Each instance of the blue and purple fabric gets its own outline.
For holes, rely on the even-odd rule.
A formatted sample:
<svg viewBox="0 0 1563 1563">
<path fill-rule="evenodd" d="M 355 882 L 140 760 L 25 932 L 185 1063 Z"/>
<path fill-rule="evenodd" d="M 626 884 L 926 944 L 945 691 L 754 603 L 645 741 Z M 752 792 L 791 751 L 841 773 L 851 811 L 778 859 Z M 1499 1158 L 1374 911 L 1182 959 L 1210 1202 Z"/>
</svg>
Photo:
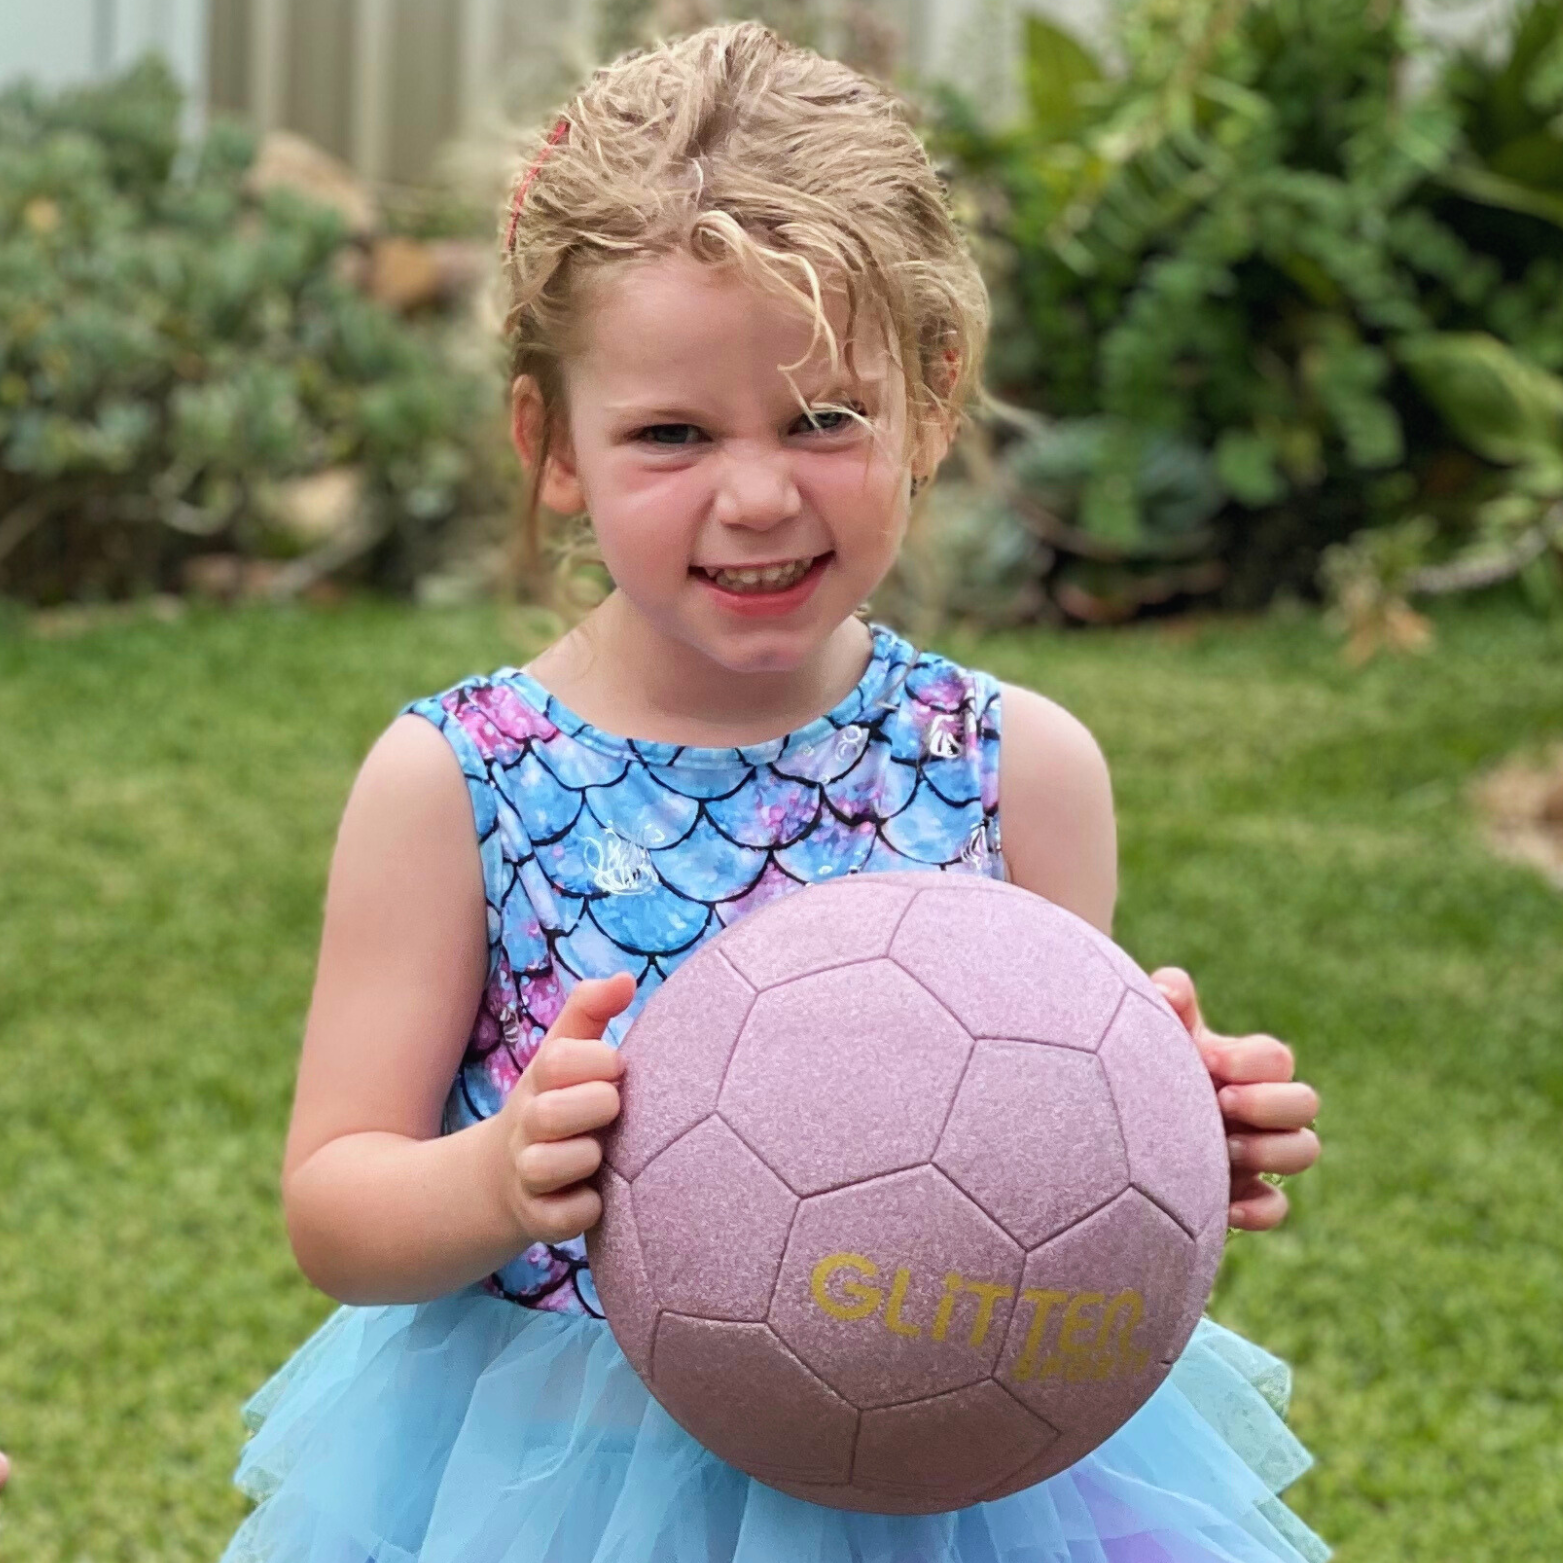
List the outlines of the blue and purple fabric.
<svg viewBox="0 0 1563 1563">
<path fill-rule="evenodd" d="M 1206 1319 L 1160 1390 L 1122 1430 L 1066 1472 L 1012 1497 L 946 1515 L 880 1516 L 825 1509 L 765 1488 L 701 1448 L 649 1396 L 603 1323 L 582 1240 L 530 1247 L 482 1284 L 424 1304 L 340 1308 L 244 1407 L 252 1431 L 235 1480 L 258 1504 L 232 1540 L 223 1563 L 1278 1563 L 1319 1563 L 1329 1551 L 1282 1503 L 1278 1495 L 1311 1462 L 1282 1420 L 1290 1379 L 1284 1363 Z M 998 805 L 999 685 L 875 626 L 871 663 L 839 707 L 786 737 L 740 748 L 698 748 L 619 738 L 580 720 L 523 671 L 505 668 L 409 706 L 444 733 L 466 777 L 483 864 L 489 926 L 489 974 L 469 1044 L 446 1106 L 444 1129 L 453 1133 L 497 1111 L 578 980 L 631 970 L 637 996 L 608 1032 L 616 1042 L 652 993 L 699 944 L 751 910 L 802 886 L 845 874 L 910 869 L 1003 876 Z"/>
</svg>

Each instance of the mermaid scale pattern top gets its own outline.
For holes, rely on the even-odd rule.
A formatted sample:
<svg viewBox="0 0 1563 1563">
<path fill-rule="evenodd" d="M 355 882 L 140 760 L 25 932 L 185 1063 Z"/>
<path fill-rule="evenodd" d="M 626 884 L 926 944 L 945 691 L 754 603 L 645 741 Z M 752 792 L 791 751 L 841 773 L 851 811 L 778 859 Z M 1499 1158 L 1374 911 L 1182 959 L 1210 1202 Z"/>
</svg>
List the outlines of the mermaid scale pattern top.
<svg viewBox="0 0 1563 1563">
<path fill-rule="evenodd" d="M 424 1304 L 340 1308 L 244 1407 L 251 1431 L 235 1480 L 258 1504 L 231 1541 L 222 1563 L 1319 1563 L 1329 1552 L 1278 1497 L 1310 1459 L 1282 1422 L 1290 1375 L 1276 1358 L 1207 1320 L 1150 1402 L 1098 1450 L 1037 1487 L 954 1514 L 886 1517 L 820 1508 L 760 1485 L 699 1447 L 645 1391 L 605 1325 L 581 1240 L 532 1246 L 482 1283 Z M 489 969 L 476 1020 L 443 1116 L 446 1133 L 490 1117 L 505 1101 L 576 981 L 631 970 L 638 985 L 633 1003 L 607 1030 L 616 1043 L 649 997 L 705 939 L 769 900 L 841 874 L 914 869 L 1004 876 L 997 805 L 1001 712 L 998 684 L 874 626 L 871 660 L 859 684 L 837 708 L 784 738 L 740 748 L 695 748 L 617 738 L 578 718 L 522 670 L 503 669 L 408 706 L 444 733 L 465 774 L 481 851 L 489 930 Z"/>
<path fill-rule="evenodd" d="M 1002 875 L 997 810 L 998 698 L 995 684 L 877 629 L 869 669 L 844 704 L 786 738 L 741 748 L 701 749 L 610 737 L 566 710 L 527 674 L 513 670 L 469 682 L 409 708 L 440 726 L 464 766 L 481 845 L 490 929 L 490 970 L 476 1026 L 447 1106 L 447 1132 L 489 1116 L 498 1109 L 578 980 L 630 970 L 638 980 L 634 1002 L 608 1029 L 616 1043 L 649 997 L 696 947 L 745 913 L 802 885 L 858 872 L 925 867 Z M 579 1240 L 534 1247 L 488 1280 L 490 1290 L 525 1306 L 602 1316 Z"/>
</svg>

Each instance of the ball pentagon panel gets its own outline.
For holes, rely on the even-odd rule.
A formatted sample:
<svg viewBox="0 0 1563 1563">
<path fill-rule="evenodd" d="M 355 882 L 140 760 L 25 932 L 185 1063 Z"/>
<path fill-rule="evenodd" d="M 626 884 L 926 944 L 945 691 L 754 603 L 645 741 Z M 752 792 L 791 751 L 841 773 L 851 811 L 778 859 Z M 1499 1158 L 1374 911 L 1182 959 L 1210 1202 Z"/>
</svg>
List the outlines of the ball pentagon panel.
<svg viewBox="0 0 1563 1563">
<path fill-rule="evenodd" d="M 712 945 L 697 951 L 653 996 L 629 1030 L 620 1049 L 626 1065 L 620 1083 L 621 1113 L 604 1140 L 604 1158 L 621 1176 L 632 1179 L 655 1156 L 714 1110 L 722 1076 L 754 999 L 755 992 Z M 638 1059 L 655 1057 L 655 1083 L 643 1091 Z"/>
<path fill-rule="evenodd" d="M 1163 1346 L 1163 1362 L 1169 1367 L 1191 1337 L 1198 1323 L 1215 1282 L 1226 1240 L 1228 1210 L 1224 1203 L 1195 1239 L 1193 1263 L 1176 1323 L 1171 1332 L 1170 1344 Z"/>
<path fill-rule="evenodd" d="M 643 1378 L 649 1376 L 653 1336 L 660 1305 L 647 1273 L 635 1219 L 630 1185 L 605 1165 L 598 1178 L 604 1212 L 591 1236 L 591 1267 L 599 1292 L 613 1298 L 613 1330 L 624 1354 Z"/>
<path fill-rule="evenodd" d="M 632 1202 L 648 1277 L 662 1307 L 716 1319 L 758 1321 L 766 1316 L 797 1198 L 727 1125 L 715 1116 L 705 1119 L 646 1166 L 632 1185 Z M 743 1244 L 733 1244 L 733 1231 L 744 1232 Z M 690 1222 L 690 1211 L 700 1211 L 700 1221 Z"/>
<path fill-rule="evenodd" d="M 1196 1258 L 1194 1241 L 1159 1207 L 1132 1187 L 1108 1205 L 1030 1253 L 1026 1258 L 1019 1297 L 999 1360 L 999 1376 L 1019 1401 L 1068 1435 L 1094 1429 L 1104 1437 L 1152 1392 L 1166 1374 L 1165 1361 L 1185 1343 L 1176 1338 L 1184 1323 L 1181 1305 Z"/>
<path fill-rule="evenodd" d="M 722 954 L 747 981 L 760 991 L 808 974 L 885 955 L 898 922 L 917 890 L 913 884 L 885 882 L 913 876 L 861 875 L 831 887 L 833 906 L 843 910 L 827 919 L 818 917 L 812 889 L 780 899 L 762 919 L 748 918 L 735 923 L 722 937 Z"/>
<path fill-rule="evenodd" d="M 970 1038 L 949 1014 L 896 964 L 882 959 L 833 968 L 768 989 L 754 1000 L 717 1100 L 720 1113 L 794 1191 L 804 1196 L 926 1161 L 932 1155 L 971 1048 Z M 802 1098 L 812 1104 L 805 1115 L 791 1106 Z"/>
<path fill-rule="evenodd" d="M 1036 1461 L 1058 1441 L 1058 1431 L 1028 1410 L 990 1378 L 968 1387 L 918 1401 L 863 1412 L 852 1472 L 854 1486 L 870 1494 L 887 1508 L 928 1513 L 969 1500 L 971 1493 Z"/>
<path fill-rule="evenodd" d="M 1128 1186 L 1128 1164 L 1113 1099 L 1098 1060 L 1090 1054 L 1062 1047 L 984 1040 L 977 1043 L 934 1157 L 935 1164 L 1028 1250 L 1114 1198 Z"/>
<path fill-rule="evenodd" d="M 849 1478 L 859 1413 L 814 1374 L 763 1324 L 731 1323 L 664 1313 L 659 1321 L 650 1379 L 667 1411 L 699 1441 L 722 1450 L 725 1457 L 779 1488 L 792 1483 L 845 1483 Z M 754 1403 L 767 1407 L 764 1419 L 753 1416 Z M 746 1387 L 743 1398 L 731 1393 L 737 1383 Z"/>
<path fill-rule="evenodd" d="M 939 885 L 919 893 L 901 921 L 891 945 L 891 957 L 952 1012 L 972 1036 L 1042 1042 L 1092 1051 L 1097 1047 L 1124 994 L 1124 983 L 1081 929 L 1080 920 L 1036 896 L 1006 886 L 988 895 L 971 895 Z M 1004 971 L 1004 981 L 991 980 L 995 964 Z M 985 953 L 985 962 L 977 964 L 977 951 Z"/>
<path fill-rule="evenodd" d="M 1131 992 L 1117 1014 L 1098 1053 L 1112 1091 L 1127 1148 L 1131 1182 L 1159 1204 L 1192 1235 L 1202 1230 L 1228 1203 L 1230 1168 L 1219 1106 L 1212 1081 L 1188 1033 L 1169 1008 L 1157 1006 Z"/>
<path fill-rule="evenodd" d="M 1088 923 L 1081 922 L 1081 932 L 1094 945 L 1124 982 L 1125 986 L 1177 1018 L 1165 997 L 1149 976 L 1126 951 L 1105 934 Z"/>
</svg>

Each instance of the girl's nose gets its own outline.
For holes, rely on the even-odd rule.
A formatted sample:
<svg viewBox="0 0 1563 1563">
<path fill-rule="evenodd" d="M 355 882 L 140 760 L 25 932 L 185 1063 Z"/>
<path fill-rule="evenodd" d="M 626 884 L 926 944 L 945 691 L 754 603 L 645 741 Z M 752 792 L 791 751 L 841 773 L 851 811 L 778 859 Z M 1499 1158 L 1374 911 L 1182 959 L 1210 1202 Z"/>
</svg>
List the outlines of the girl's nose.
<svg viewBox="0 0 1563 1563">
<path fill-rule="evenodd" d="M 730 453 L 723 461 L 713 507 L 715 519 L 725 525 L 764 530 L 796 516 L 801 508 L 801 500 L 785 457 L 773 454 L 744 456 Z"/>
</svg>

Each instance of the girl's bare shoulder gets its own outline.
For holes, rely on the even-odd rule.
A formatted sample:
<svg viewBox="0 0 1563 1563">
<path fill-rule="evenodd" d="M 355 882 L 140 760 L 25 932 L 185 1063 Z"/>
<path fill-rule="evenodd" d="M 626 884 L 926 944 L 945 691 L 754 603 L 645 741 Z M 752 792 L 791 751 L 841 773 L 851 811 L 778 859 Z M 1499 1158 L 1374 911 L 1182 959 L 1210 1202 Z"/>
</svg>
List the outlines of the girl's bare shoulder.
<svg viewBox="0 0 1563 1563">
<path fill-rule="evenodd" d="M 1005 859 L 1012 879 L 1110 933 L 1117 883 L 1116 831 L 1110 776 L 1100 748 L 1084 724 L 1056 702 L 1020 686 L 1003 684 L 999 793 L 1000 821 Z"/>
</svg>

